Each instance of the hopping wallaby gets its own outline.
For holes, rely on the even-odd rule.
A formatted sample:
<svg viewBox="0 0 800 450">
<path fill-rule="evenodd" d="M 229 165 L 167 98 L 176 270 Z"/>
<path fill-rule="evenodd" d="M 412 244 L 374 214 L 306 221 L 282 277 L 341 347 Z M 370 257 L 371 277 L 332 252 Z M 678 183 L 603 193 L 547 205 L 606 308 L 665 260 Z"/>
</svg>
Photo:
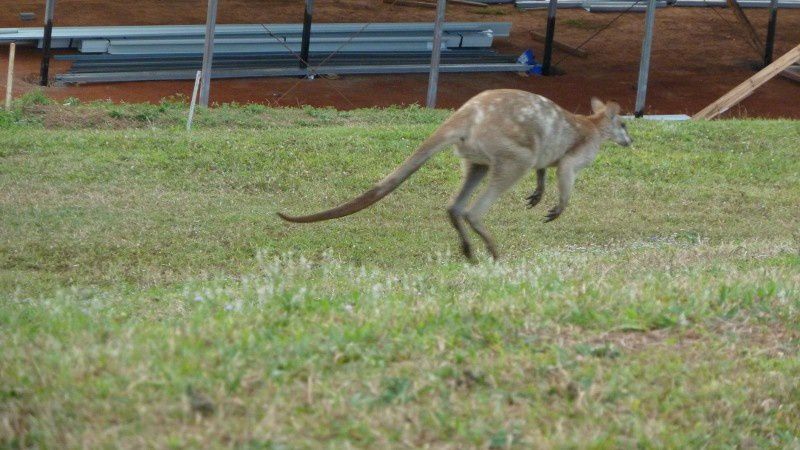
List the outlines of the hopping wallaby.
<svg viewBox="0 0 800 450">
<path fill-rule="evenodd" d="M 296 217 L 278 213 L 284 220 L 301 223 L 321 221 L 350 215 L 375 203 L 390 193 L 425 163 L 430 157 L 451 144 L 455 145 L 455 154 L 461 158 L 465 176 L 461 189 L 451 200 L 447 209 L 452 224 L 459 235 L 463 252 L 468 259 L 473 260 L 473 253 L 462 218 L 482 238 L 494 259 L 499 258 L 495 244 L 483 223 L 483 217 L 492 204 L 530 170 L 536 168 L 537 188 L 527 199 L 528 208 L 538 205 L 544 193 L 546 167 L 556 167 L 560 202 L 546 214 L 545 223 L 559 218 L 567 206 L 577 173 L 593 161 L 602 143 L 608 139 L 622 146 L 629 146 L 632 141 L 619 115 L 620 106 L 613 102 L 604 103 L 596 98 L 591 99 L 593 114 L 588 116 L 572 114 L 545 97 L 520 90 L 502 89 L 484 91 L 469 100 L 449 117 L 404 163 L 362 195 L 340 206 L 315 214 Z M 471 207 L 467 208 L 469 199 L 479 184 L 488 175 L 488 185 Z"/>
</svg>

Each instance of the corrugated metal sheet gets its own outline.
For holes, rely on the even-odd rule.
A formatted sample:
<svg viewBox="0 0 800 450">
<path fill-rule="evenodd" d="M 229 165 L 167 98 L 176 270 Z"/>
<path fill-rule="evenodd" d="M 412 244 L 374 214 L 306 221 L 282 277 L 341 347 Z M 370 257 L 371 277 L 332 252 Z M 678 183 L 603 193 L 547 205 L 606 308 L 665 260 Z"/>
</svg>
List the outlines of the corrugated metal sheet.
<svg viewBox="0 0 800 450">
<path fill-rule="evenodd" d="M 166 26 L 128 26 L 54 27 L 53 32 L 54 48 L 75 48 L 82 40 L 99 39 L 202 39 L 205 35 L 205 25 L 168 25 Z M 360 36 L 387 36 L 398 33 L 407 35 L 420 34 L 433 35 L 433 23 L 423 22 L 398 22 L 396 23 L 316 23 L 312 25 L 312 35 L 332 35 L 340 37 L 350 36 L 358 31 Z M 300 37 L 302 33 L 302 24 L 221 24 L 216 27 L 215 38 L 262 37 L 268 34 L 267 30 L 277 37 Z M 481 33 L 489 31 L 493 37 L 509 37 L 512 23 L 506 22 L 446 22 L 443 29 L 445 33 Z M 0 43 L 16 42 L 21 43 L 38 43 L 43 38 L 43 29 L 38 27 L 0 29 Z"/>
<path fill-rule="evenodd" d="M 84 73 L 65 74 L 57 76 L 57 81 L 64 83 L 99 83 L 137 81 L 176 80 L 191 80 L 195 78 L 196 70 L 173 70 L 151 71 Z M 320 75 L 378 74 L 425 73 L 430 72 L 430 63 L 424 64 L 390 64 L 372 65 L 330 66 L 326 65 L 316 69 L 314 73 Z M 212 69 L 211 79 L 301 76 L 305 76 L 309 73 L 304 69 L 287 67 L 277 68 L 239 69 Z M 441 73 L 501 72 L 524 72 L 528 70 L 529 66 L 517 63 L 471 64 L 449 64 L 445 63 L 440 65 Z"/>
<path fill-rule="evenodd" d="M 581 8 L 591 12 L 618 12 L 625 11 L 632 6 L 629 12 L 645 12 L 647 0 L 640 0 L 637 4 L 636 0 L 557 0 L 558 9 Z M 685 7 L 699 7 L 703 6 L 726 7 L 726 0 L 677 0 L 672 6 Z M 550 0 L 516 0 L 515 5 L 520 9 L 547 9 Z M 769 0 L 738 0 L 739 5 L 743 8 L 767 8 L 771 5 Z M 778 0 L 778 8 L 800 8 L 800 0 Z M 665 2 L 659 2 L 658 7 L 667 6 Z"/>
<path fill-rule="evenodd" d="M 432 48 L 433 23 L 374 23 L 370 24 L 316 24 L 312 27 L 310 71 L 300 68 L 296 54 L 300 52 L 302 28 L 301 24 L 243 25 L 220 25 L 215 36 L 213 78 L 233 78 L 275 76 L 297 76 L 321 74 L 412 73 L 428 71 Z M 201 65 L 205 28 L 198 26 L 153 26 L 149 27 L 75 27 L 54 29 L 54 36 L 67 47 L 76 48 L 85 54 L 58 58 L 74 60 L 70 73 L 57 76 L 57 82 L 76 83 L 178 79 L 193 79 Z M 500 55 L 489 49 L 495 37 L 510 36 L 511 24 L 504 22 L 444 23 L 442 72 L 480 72 L 507 71 L 524 72 L 530 69 L 530 65 L 517 62 L 515 56 Z M 41 38 L 41 33 L 29 28 L 0 34 L 0 39 L 29 39 L 32 43 Z M 325 67 L 312 69 L 324 61 Z"/>
</svg>

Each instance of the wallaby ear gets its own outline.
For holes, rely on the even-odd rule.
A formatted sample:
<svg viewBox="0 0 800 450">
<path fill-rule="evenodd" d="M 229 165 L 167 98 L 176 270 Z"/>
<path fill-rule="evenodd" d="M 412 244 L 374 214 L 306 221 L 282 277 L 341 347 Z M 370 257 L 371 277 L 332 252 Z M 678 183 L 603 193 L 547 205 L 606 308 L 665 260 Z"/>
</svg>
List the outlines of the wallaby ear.
<svg viewBox="0 0 800 450">
<path fill-rule="evenodd" d="M 591 100 L 591 105 L 593 113 L 599 113 L 604 110 L 606 106 L 601 100 L 596 97 L 592 97 Z"/>
<path fill-rule="evenodd" d="M 606 115 L 610 118 L 612 118 L 616 116 L 620 113 L 620 105 L 615 102 L 611 101 L 613 102 L 609 102 L 605 105 L 606 109 Z"/>
</svg>

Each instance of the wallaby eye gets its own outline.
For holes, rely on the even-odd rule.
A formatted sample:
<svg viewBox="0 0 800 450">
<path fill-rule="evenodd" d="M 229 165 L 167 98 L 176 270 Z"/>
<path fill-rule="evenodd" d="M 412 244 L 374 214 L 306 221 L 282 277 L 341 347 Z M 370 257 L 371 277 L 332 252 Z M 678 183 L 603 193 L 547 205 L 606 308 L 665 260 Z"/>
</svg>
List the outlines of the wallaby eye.
<svg viewBox="0 0 800 450">
<path fill-rule="evenodd" d="M 625 123 L 621 123 L 621 127 L 626 130 L 627 130 L 626 124 Z"/>
</svg>

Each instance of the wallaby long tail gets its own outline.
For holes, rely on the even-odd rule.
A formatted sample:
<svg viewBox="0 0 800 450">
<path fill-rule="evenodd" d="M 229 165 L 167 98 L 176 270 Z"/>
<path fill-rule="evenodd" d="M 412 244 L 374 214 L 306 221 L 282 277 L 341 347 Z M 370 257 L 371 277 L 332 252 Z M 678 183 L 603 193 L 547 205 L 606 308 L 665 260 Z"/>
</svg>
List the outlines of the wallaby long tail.
<svg viewBox="0 0 800 450">
<path fill-rule="evenodd" d="M 408 157 L 404 163 L 362 195 L 346 203 L 331 209 L 311 215 L 294 217 L 279 213 L 280 218 L 291 222 L 304 223 L 320 221 L 343 217 L 355 213 L 372 205 L 390 193 L 415 172 L 432 156 L 447 146 L 457 141 L 458 137 L 444 131 L 441 128 L 424 141 L 417 151 Z"/>
</svg>

